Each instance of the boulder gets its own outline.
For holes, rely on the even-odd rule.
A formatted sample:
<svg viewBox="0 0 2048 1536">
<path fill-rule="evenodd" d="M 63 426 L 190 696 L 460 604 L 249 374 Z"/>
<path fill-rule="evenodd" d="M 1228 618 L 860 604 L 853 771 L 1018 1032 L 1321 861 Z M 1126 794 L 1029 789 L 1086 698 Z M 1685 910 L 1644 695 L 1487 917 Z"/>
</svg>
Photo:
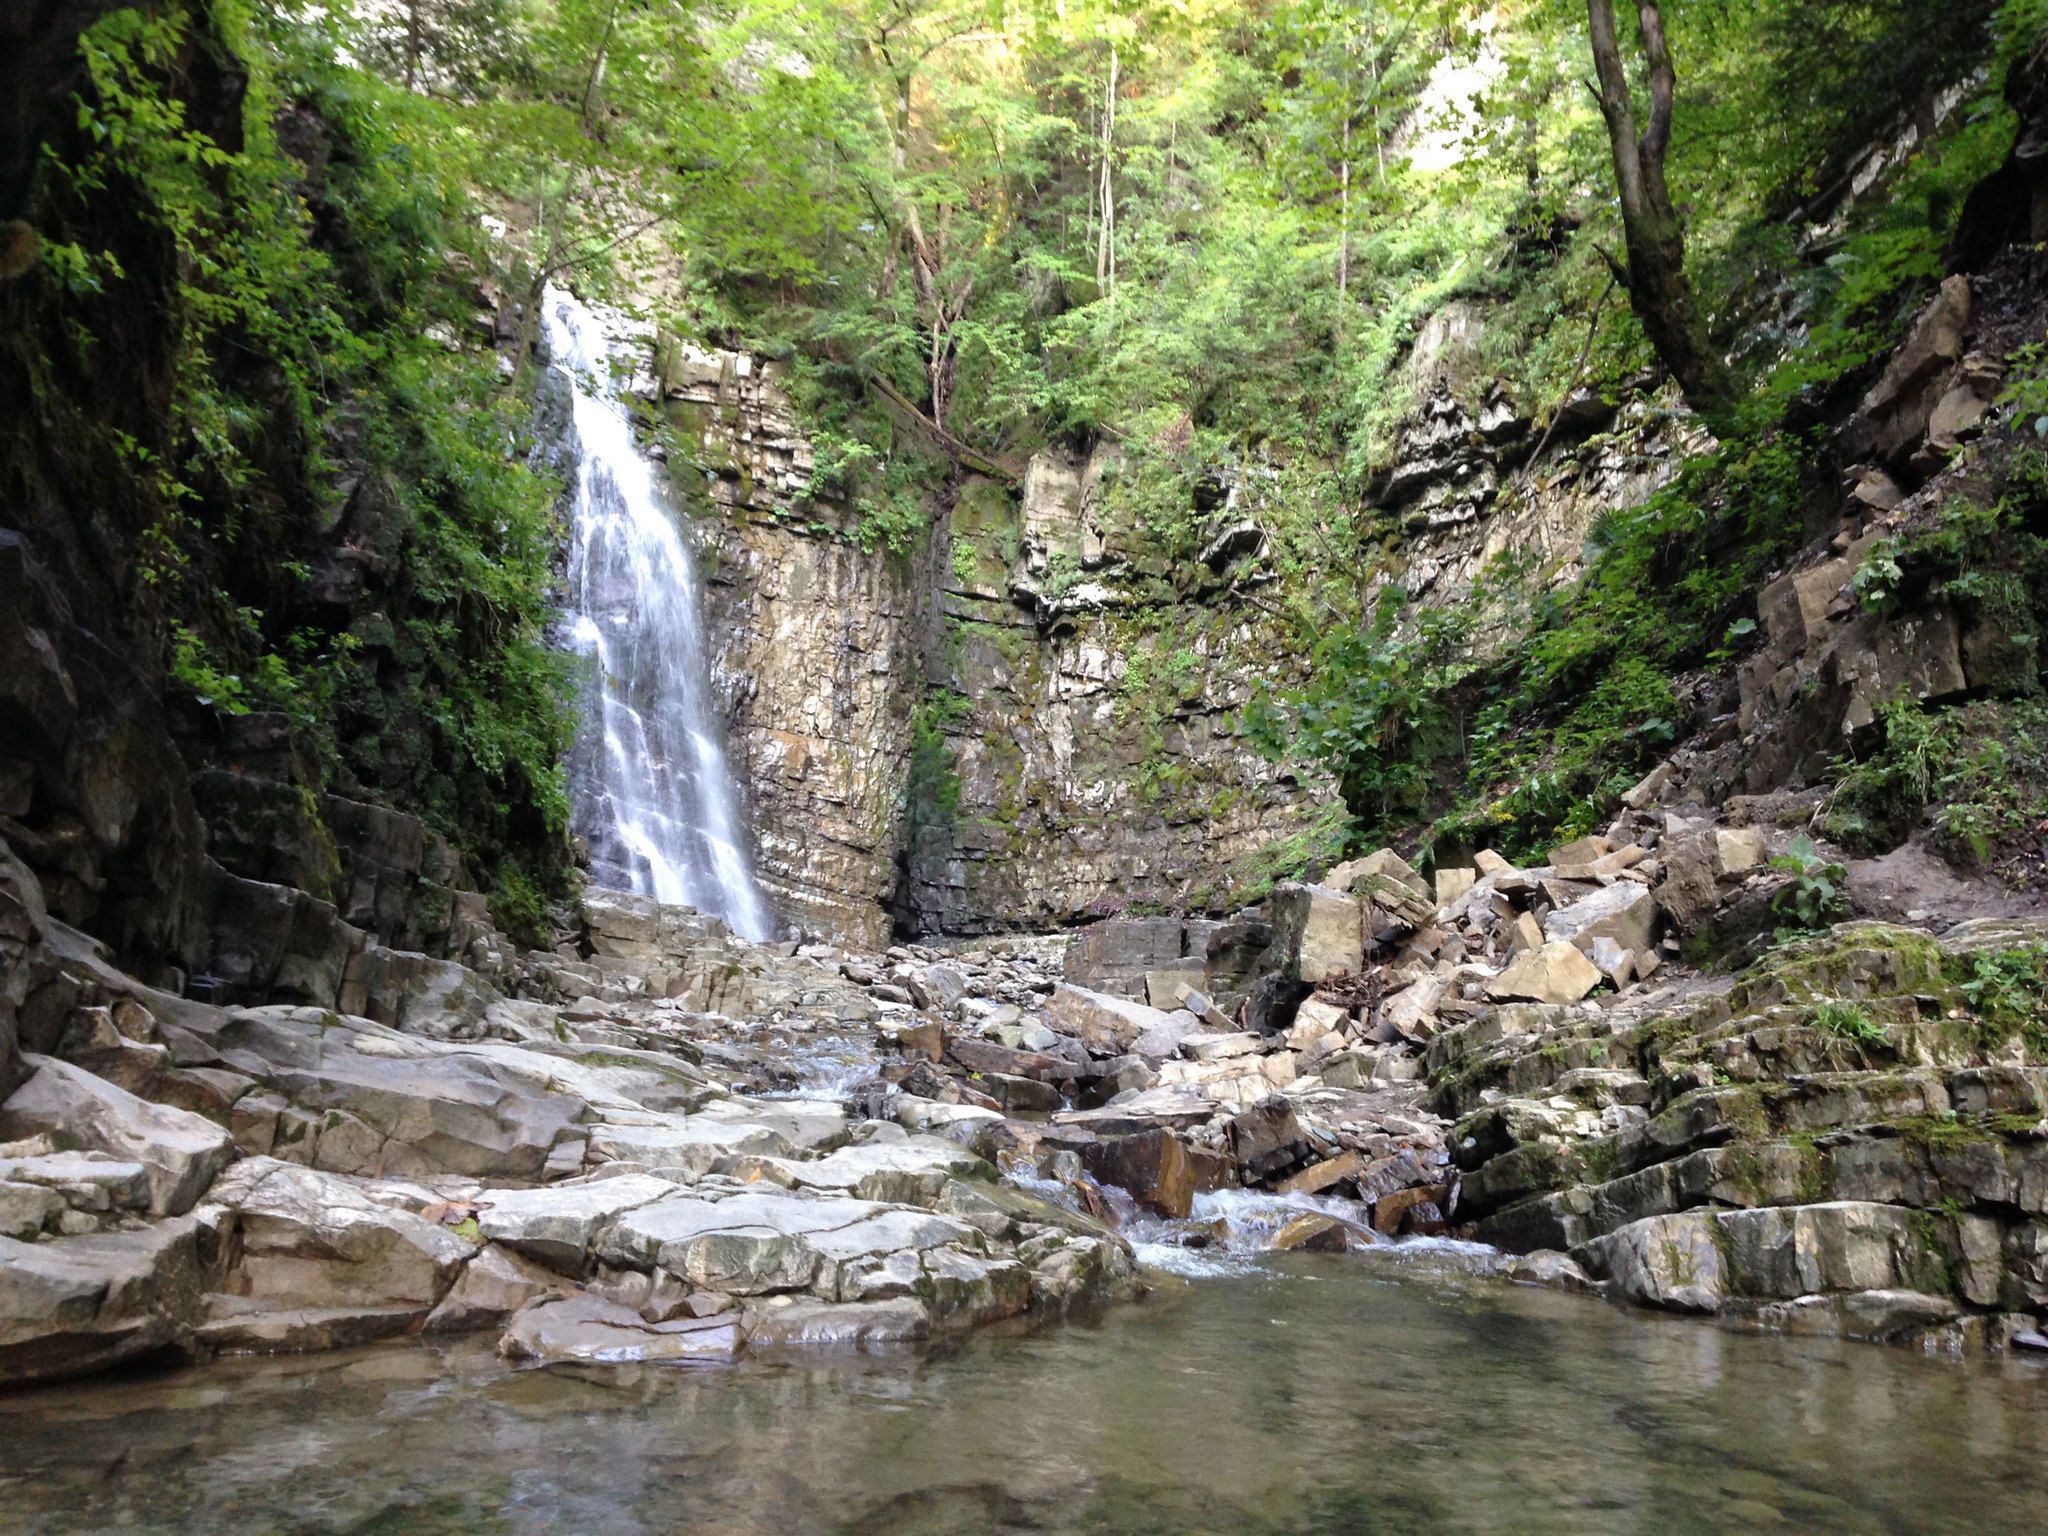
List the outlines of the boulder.
<svg viewBox="0 0 2048 1536">
<path fill-rule="evenodd" d="M 979 1247 L 979 1234 L 961 1222 L 935 1214 L 846 1198 L 810 1198 L 784 1193 L 749 1192 L 714 1200 L 681 1194 L 622 1214 L 602 1245 L 602 1257 L 632 1268 L 663 1268 L 693 1287 L 739 1295 L 810 1289 L 829 1299 L 876 1299 L 839 1295 L 848 1270 L 904 1255 L 915 1270 L 924 1251 L 957 1242 Z"/>
<path fill-rule="evenodd" d="M 1542 925 L 1547 941 L 1566 941 L 1586 952 L 1596 939 L 1605 937 L 1629 951 L 1651 949 L 1656 939 L 1656 902 L 1649 888 L 1633 881 L 1616 881 L 1551 912 Z"/>
<path fill-rule="evenodd" d="M 1447 982 L 1434 975 L 1426 975 L 1387 998 L 1381 1005 L 1378 1016 L 1381 1022 L 1391 1027 L 1405 1039 L 1414 1040 L 1423 1039 L 1434 1032 L 1439 1008 L 1447 992 Z"/>
<path fill-rule="evenodd" d="M 1524 1000 L 1555 1004 L 1577 1002 L 1597 987 L 1603 978 L 1592 962 L 1573 943 L 1557 940 L 1518 954 L 1500 974 L 1485 983 L 1488 996 L 1502 1000 Z"/>
<path fill-rule="evenodd" d="M 920 1007 L 939 1012 L 949 1012 L 967 995 L 968 983 L 965 975 L 957 966 L 941 963 L 931 965 L 912 973 L 906 983 L 913 1000 Z"/>
<path fill-rule="evenodd" d="M 582 1274 L 598 1238 L 619 1213 L 675 1193 L 672 1181 L 647 1175 L 625 1176 L 525 1190 L 492 1190 L 479 1197 L 476 1221 L 481 1235 L 568 1275 Z"/>
<path fill-rule="evenodd" d="M 1183 1009 L 1168 1014 L 1162 1022 L 1134 1039 L 1130 1044 L 1129 1053 L 1156 1064 L 1176 1054 L 1183 1041 L 1205 1030 L 1204 1021 L 1194 1013 Z"/>
<path fill-rule="evenodd" d="M 223 1128 L 190 1112 L 148 1102 L 69 1063 L 27 1053 L 22 1057 L 33 1073 L 0 1107 L 0 1139 L 21 1139 L 43 1134 L 62 1149 L 98 1151 L 118 1160 L 138 1163 L 148 1170 L 150 1211 L 159 1215 L 178 1215 L 190 1210 L 234 1154 L 233 1140 Z"/>
<path fill-rule="evenodd" d="M 1274 1251 L 1297 1251 L 1343 1253 L 1370 1246 L 1372 1239 L 1365 1231 L 1356 1225 L 1319 1212 L 1306 1212 L 1289 1219 L 1268 1241 L 1267 1247 Z"/>
<path fill-rule="evenodd" d="M 1575 1255 L 1591 1274 L 1610 1279 L 1620 1294 L 1641 1304 L 1682 1312 L 1713 1314 L 1721 1310 L 1727 1295 L 1727 1277 L 1709 1212 L 1691 1211 L 1643 1218 L 1589 1244 Z"/>
<path fill-rule="evenodd" d="M 1277 1094 L 1268 1097 L 1232 1118 L 1226 1125 L 1227 1144 L 1239 1170 L 1241 1182 L 1246 1184 L 1263 1183 L 1289 1170 L 1311 1155 L 1307 1139 L 1289 1099 Z"/>
<path fill-rule="evenodd" d="M 1206 982 L 1206 968 L 1198 963 L 1178 967 L 1149 971 L 1144 978 L 1144 999 L 1153 1007 L 1165 1010 L 1182 1008 L 1182 994 L 1200 991 Z"/>
<path fill-rule="evenodd" d="M 1364 961 L 1361 908 L 1356 900 L 1324 887 L 1285 881 L 1275 887 L 1266 904 L 1273 931 L 1272 954 L 1286 978 L 1310 985 L 1362 971 Z"/>
<path fill-rule="evenodd" d="M 1466 894 L 1476 882 L 1479 872 L 1473 867 L 1449 867 L 1435 870 L 1435 899 L 1439 908 L 1450 906 Z"/>
<path fill-rule="evenodd" d="M 220 1180 L 209 1202 L 226 1208 L 221 1231 L 233 1260 L 220 1288 L 229 1294 L 296 1306 L 329 1307 L 412 1305 L 429 1309 L 445 1295 L 463 1265 L 477 1252 L 477 1245 L 438 1223 L 380 1201 L 355 1180 L 265 1158 L 249 1158 Z"/>
<path fill-rule="evenodd" d="M 0 1385 L 10 1386 L 86 1373 L 177 1345 L 198 1313 L 203 1286 L 198 1220 L 188 1216 L 159 1222 L 138 1230 L 29 1243 L 0 1238 Z"/>
<path fill-rule="evenodd" d="M 749 1351 L 760 1353 L 788 1350 L 865 1348 L 876 1345 L 896 1345 L 923 1339 L 931 1333 L 931 1319 L 923 1303 L 908 1296 L 873 1302 L 832 1304 L 802 1297 L 772 1296 L 747 1304 L 742 1323 Z"/>
<path fill-rule="evenodd" d="M 1767 851 L 1761 834 L 1750 828 L 1715 828 L 1713 834 L 1714 869 L 1717 876 L 1724 878 L 1740 875 L 1766 863 Z"/>
<path fill-rule="evenodd" d="M 1062 982 L 1056 988 L 1046 1010 L 1048 1022 L 1055 1028 L 1078 1037 L 1091 1049 L 1107 1054 L 1126 1054 L 1138 1038 L 1166 1023 L 1168 1015 L 1160 1010 L 1128 999 Z"/>
<path fill-rule="evenodd" d="M 468 1263 L 448 1293 L 427 1317 L 423 1326 L 427 1332 L 463 1332 L 502 1325 L 508 1317 L 535 1300 L 567 1295 L 562 1277 L 498 1244 L 489 1244 Z"/>
<path fill-rule="evenodd" d="M 1081 1148 L 1082 1165 L 1099 1182 L 1124 1189 L 1134 1200 L 1163 1216 L 1174 1219 L 1184 1218 L 1190 1213 L 1194 1191 L 1194 1170 L 1179 1139 L 1164 1129 L 1154 1129 L 1094 1142 Z"/>
<path fill-rule="evenodd" d="M 1081 987 L 1135 998 L 1143 996 L 1147 972 L 1174 969 L 1184 959 L 1185 930 L 1180 918 L 1108 918 L 1078 930 L 1068 944 L 1063 963 L 1064 979 Z"/>
</svg>

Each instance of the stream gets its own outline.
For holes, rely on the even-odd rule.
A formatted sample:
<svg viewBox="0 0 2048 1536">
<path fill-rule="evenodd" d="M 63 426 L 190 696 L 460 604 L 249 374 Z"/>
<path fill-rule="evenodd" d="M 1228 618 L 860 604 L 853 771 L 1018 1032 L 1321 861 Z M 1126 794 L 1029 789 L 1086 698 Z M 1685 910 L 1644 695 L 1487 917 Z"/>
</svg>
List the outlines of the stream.
<svg viewBox="0 0 2048 1536">
<path fill-rule="evenodd" d="M 224 1360 L 205 1370 L 0 1397 L 0 1532 L 701 1533 L 725 1536 L 971 1532 L 1230 1533 L 1773 1531 L 1971 1532 L 2039 1530 L 2048 1485 L 2048 1377 L 2025 1361 L 1962 1363 L 1872 1345 L 1758 1334 L 1625 1310 L 1473 1275 L 1457 1251 L 1410 1243 L 1380 1256 L 1219 1257 L 1192 1280 L 1160 1275 L 1152 1298 L 1091 1323 L 972 1339 L 948 1349 L 751 1361 L 724 1368 L 513 1369 L 483 1341 L 396 1344 L 323 1357 Z"/>
</svg>

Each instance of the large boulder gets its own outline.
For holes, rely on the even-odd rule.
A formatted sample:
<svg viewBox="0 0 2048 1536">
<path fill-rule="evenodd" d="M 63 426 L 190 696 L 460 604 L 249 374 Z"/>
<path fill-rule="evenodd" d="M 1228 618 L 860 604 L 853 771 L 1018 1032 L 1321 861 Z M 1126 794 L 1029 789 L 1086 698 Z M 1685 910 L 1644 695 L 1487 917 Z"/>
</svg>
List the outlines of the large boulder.
<svg viewBox="0 0 2048 1536">
<path fill-rule="evenodd" d="M 24 1244 L 0 1237 L 0 1387 L 82 1374 L 179 1344 L 198 1311 L 203 1287 L 198 1220 L 186 1215 L 137 1230 Z"/>
<path fill-rule="evenodd" d="M 424 1312 L 441 1300 L 478 1246 L 438 1223 L 383 1202 L 355 1180 L 265 1158 L 246 1159 L 220 1180 L 210 1203 L 223 1207 L 223 1239 L 233 1258 L 221 1288 L 229 1294 L 298 1307 L 414 1307 Z"/>
<path fill-rule="evenodd" d="M 1063 963 L 1064 979 L 1087 989 L 1143 999 L 1148 972 L 1176 969 L 1184 957 L 1185 925 L 1178 917 L 1104 919 L 1078 930 L 1068 944 Z"/>
<path fill-rule="evenodd" d="M 1126 1054 L 1138 1039 L 1166 1024 L 1169 1016 L 1165 1012 L 1142 1003 L 1066 983 L 1058 984 L 1046 1009 L 1047 1020 L 1054 1028 L 1078 1037 L 1090 1049 L 1106 1054 Z"/>
<path fill-rule="evenodd" d="M 151 1211 L 158 1215 L 179 1215 L 191 1209 L 234 1155 L 233 1140 L 223 1128 L 191 1112 L 144 1100 L 69 1063 L 29 1053 L 22 1058 L 34 1074 L 0 1105 L 0 1140 L 19 1140 L 45 1134 L 60 1149 L 98 1151 L 118 1160 L 140 1163 L 148 1171 Z"/>
<path fill-rule="evenodd" d="M 676 1186 L 669 1180 L 646 1175 L 627 1175 L 582 1183 L 554 1185 L 530 1190 L 493 1190 L 480 1197 L 476 1220 L 481 1235 L 564 1273 L 576 1276 L 586 1270 L 588 1257 L 600 1237 L 620 1213 L 674 1194 Z"/>
<path fill-rule="evenodd" d="M 465 1047 L 405 1036 L 362 1020 L 306 1008 L 265 1008 L 233 1012 L 207 1040 L 224 1064 L 262 1082 L 300 1113 L 293 1121 L 301 1136 L 291 1158 L 333 1171 L 370 1176 L 456 1174 L 482 1178 L 533 1181 L 542 1177 L 550 1151 L 593 1112 L 577 1089 L 588 1075 L 538 1049 L 513 1050 L 493 1041 Z M 259 1139 L 244 1150 L 262 1152 L 282 1150 Z"/>
<path fill-rule="evenodd" d="M 1554 940 L 1518 954 L 1498 975 L 1485 983 L 1488 996 L 1500 1000 L 1524 1000 L 1553 1004 L 1577 1002 L 1601 984 L 1601 973 L 1589 958 L 1573 944 L 1564 940 Z"/>
<path fill-rule="evenodd" d="M 650 1322 L 624 1304 L 590 1294 L 537 1300 L 515 1314 L 499 1342 L 499 1352 L 509 1359 L 549 1363 L 572 1362 L 593 1364 L 696 1363 L 733 1360 L 742 1346 L 738 1313 Z"/>
<path fill-rule="evenodd" d="M 663 1268 L 693 1287 L 739 1295 L 806 1289 L 832 1300 L 876 1298 L 838 1294 L 850 1273 L 905 1254 L 914 1273 L 924 1251 L 955 1242 L 980 1247 L 979 1233 L 952 1218 L 849 1198 L 810 1198 L 779 1192 L 751 1192 L 714 1200 L 683 1194 L 623 1213 L 602 1245 L 602 1257 L 630 1268 Z"/>
<path fill-rule="evenodd" d="M 1551 912 L 1542 923 L 1546 940 L 1565 941 L 1590 954 L 1598 938 L 1609 938 L 1631 953 L 1650 950 L 1655 938 L 1657 903 L 1648 887 L 1630 880 L 1618 880 Z"/>
<path fill-rule="evenodd" d="M 1284 977 L 1310 986 L 1364 969 L 1363 913 L 1358 900 L 1322 886 L 1285 881 L 1275 887 L 1266 904 L 1273 931 L 1271 954 Z"/>
</svg>

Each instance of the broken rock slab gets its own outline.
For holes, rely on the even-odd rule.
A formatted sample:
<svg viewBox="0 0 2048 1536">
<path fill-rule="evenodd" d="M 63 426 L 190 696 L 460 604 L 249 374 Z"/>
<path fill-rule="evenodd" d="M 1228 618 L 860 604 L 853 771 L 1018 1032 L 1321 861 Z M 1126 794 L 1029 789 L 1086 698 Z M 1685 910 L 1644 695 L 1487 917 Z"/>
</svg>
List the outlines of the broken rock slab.
<svg viewBox="0 0 2048 1536">
<path fill-rule="evenodd" d="M 1083 1166 L 1098 1182 L 1122 1188 L 1141 1204 L 1169 1219 L 1182 1219 L 1190 1214 L 1195 1187 L 1194 1169 L 1179 1138 L 1164 1129 L 1153 1129 L 1088 1144 L 1080 1148 Z"/>
<path fill-rule="evenodd" d="M 1487 995 L 1497 1000 L 1522 1000 L 1554 1004 L 1572 1003 L 1583 999 L 1599 985 L 1602 975 L 1589 958 L 1570 942 L 1555 939 L 1535 949 L 1519 953 L 1499 975 L 1486 982 Z"/>
<path fill-rule="evenodd" d="M 1046 1010 L 1048 1022 L 1055 1028 L 1077 1037 L 1091 1049 L 1107 1054 L 1127 1054 L 1138 1038 L 1165 1024 L 1169 1016 L 1161 1010 L 1128 999 L 1062 982 L 1056 988 Z"/>
<path fill-rule="evenodd" d="M 533 1302 L 516 1313 L 499 1341 L 498 1351 L 508 1359 L 540 1363 L 655 1364 L 725 1363 L 737 1357 L 742 1345 L 739 1318 L 734 1313 L 650 1323 L 626 1305 L 588 1293 Z"/>
<path fill-rule="evenodd" d="M 198 1312 L 203 1286 L 199 1220 L 185 1215 L 132 1231 L 24 1243 L 0 1237 L 0 1385 L 18 1385 L 87 1373 L 178 1344 Z"/>
<path fill-rule="evenodd" d="M 1266 904 L 1274 933 L 1272 951 L 1286 977 L 1312 986 L 1342 975 L 1356 974 L 1364 967 L 1362 909 L 1358 900 L 1325 887 L 1284 881 L 1275 887 Z"/>
<path fill-rule="evenodd" d="M 58 1148 L 99 1152 L 119 1160 L 141 1164 L 147 1170 L 150 1210 L 157 1215 L 180 1215 L 191 1209 L 234 1154 L 233 1140 L 223 1128 L 191 1112 L 148 1102 L 69 1063 L 25 1052 L 22 1059 L 33 1073 L 0 1107 L 0 1140 L 18 1140 L 45 1134 Z"/>
</svg>

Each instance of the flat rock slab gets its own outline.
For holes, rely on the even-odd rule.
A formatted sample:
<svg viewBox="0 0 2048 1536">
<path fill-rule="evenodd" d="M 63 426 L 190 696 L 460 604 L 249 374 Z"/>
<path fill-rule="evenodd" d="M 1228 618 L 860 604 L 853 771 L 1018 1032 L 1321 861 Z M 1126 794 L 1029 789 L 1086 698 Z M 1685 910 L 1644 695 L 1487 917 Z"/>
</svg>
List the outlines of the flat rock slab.
<svg viewBox="0 0 2048 1536">
<path fill-rule="evenodd" d="M 598 1237 L 620 1213 L 676 1193 L 674 1181 L 642 1174 L 525 1190 L 491 1190 L 480 1198 L 477 1222 L 481 1235 L 525 1254 L 566 1274 L 580 1274 Z"/>
<path fill-rule="evenodd" d="M 623 1214 L 602 1247 L 603 1257 L 632 1268 L 662 1267 L 695 1288 L 745 1295 L 819 1287 L 836 1292 L 839 1267 L 860 1259 L 960 1242 L 979 1247 L 980 1237 L 971 1226 L 951 1218 L 854 1199 L 749 1192 L 716 1200 L 681 1195 Z"/>
<path fill-rule="evenodd" d="M 651 1168 L 671 1168 L 694 1174 L 708 1173 L 721 1159 L 742 1154 L 793 1158 L 798 1150 L 786 1136 L 766 1125 L 694 1116 L 632 1124 L 602 1124 L 592 1127 L 589 1138 L 590 1155 L 601 1161 L 628 1162 Z"/>
<path fill-rule="evenodd" d="M 44 1134 L 61 1147 L 97 1151 L 119 1160 L 139 1163 L 148 1171 L 149 1207 L 157 1215 L 180 1215 L 190 1210 L 234 1153 L 233 1141 L 223 1128 L 188 1111 L 148 1102 L 72 1064 L 26 1052 L 21 1059 L 34 1072 L 0 1107 L 0 1140 L 18 1140 Z"/>
<path fill-rule="evenodd" d="M 478 1247 L 446 1227 L 380 1201 L 355 1180 L 265 1158 L 253 1158 L 236 1165 L 216 1186 L 211 1201 L 227 1211 L 227 1230 L 239 1232 L 239 1254 L 222 1288 L 227 1293 L 300 1307 L 434 1306 Z"/>
<path fill-rule="evenodd" d="M 421 1307 L 277 1307 L 240 1297 L 215 1295 L 208 1298 L 207 1316 L 191 1331 L 194 1343 L 222 1353 L 308 1353 L 355 1346 L 402 1335 L 418 1327 L 428 1313 Z"/>
<path fill-rule="evenodd" d="M 747 1305 L 743 1322 L 750 1350 L 760 1351 L 862 1348 L 906 1343 L 925 1338 L 931 1331 L 931 1322 L 924 1304 L 909 1296 L 874 1302 L 833 1304 L 806 1298 L 778 1296 Z"/>
<path fill-rule="evenodd" d="M 1091 1110 L 1067 1112 L 1054 1116 L 1055 1123 L 1088 1129 L 1104 1135 L 1128 1134 L 1153 1127 L 1188 1129 L 1207 1123 L 1215 1114 L 1219 1105 L 1211 1098 L 1183 1089 L 1161 1087 L 1144 1091 L 1122 1103 Z"/>
<path fill-rule="evenodd" d="M 732 1361 L 739 1353 L 743 1343 L 739 1319 L 734 1313 L 649 1323 L 629 1307 L 594 1295 L 582 1294 L 566 1298 L 537 1301 L 518 1311 L 497 1344 L 500 1353 L 509 1359 L 547 1363 L 578 1362 L 604 1364 L 714 1364 Z"/>
<path fill-rule="evenodd" d="M 930 1206 L 940 1198 L 949 1184 L 960 1179 L 995 1180 L 995 1169 L 983 1159 L 946 1139 L 921 1135 L 907 1140 L 870 1142 L 839 1149 L 823 1158 L 809 1161 L 742 1157 L 721 1164 L 718 1171 L 746 1180 L 761 1178 L 785 1188 L 891 1204 Z"/>
<path fill-rule="evenodd" d="M 1052 1027 L 1078 1037 L 1088 1048 L 1107 1054 L 1128 1052 L 1135 1040 L 1165 1024 L 1168 1016 L 1164 1011 L 1139 1002 L 1065 983 L 1058 984 L 1045 1012 Z"/>
<path fill-rule="evenodd" d="M 197 1219 L 186 1215 L 135 1231 L 26 1243 L 0 1238 L 0 1385 L 16 1385 L 97 1370 L 178 1342 L 186 1325 L 197 1316 L 202 1288 Z"/>
<path fill-rule="evenodd" d="M 541 1178 L 549 1151 L 594 1111 L 572 1084 L 573 1066 L 535 1049 L 519 1049 L 492 1042 L 463 1045 L 429 1040 L 311 1008 L 266 1008 L 234 1012 L 212 1040 L 227 1065 L 258 1080 L 311 1117 L 314 1144 L 302 1154 L 313 1165 L 337 1172 L 365 1175 L 453 1173 L 482 1178 L 529 1180 Z M 321 1125 L 333 1112 L 347 1117 L 351 1134 L 331 1136 Z"/>
</svg>

